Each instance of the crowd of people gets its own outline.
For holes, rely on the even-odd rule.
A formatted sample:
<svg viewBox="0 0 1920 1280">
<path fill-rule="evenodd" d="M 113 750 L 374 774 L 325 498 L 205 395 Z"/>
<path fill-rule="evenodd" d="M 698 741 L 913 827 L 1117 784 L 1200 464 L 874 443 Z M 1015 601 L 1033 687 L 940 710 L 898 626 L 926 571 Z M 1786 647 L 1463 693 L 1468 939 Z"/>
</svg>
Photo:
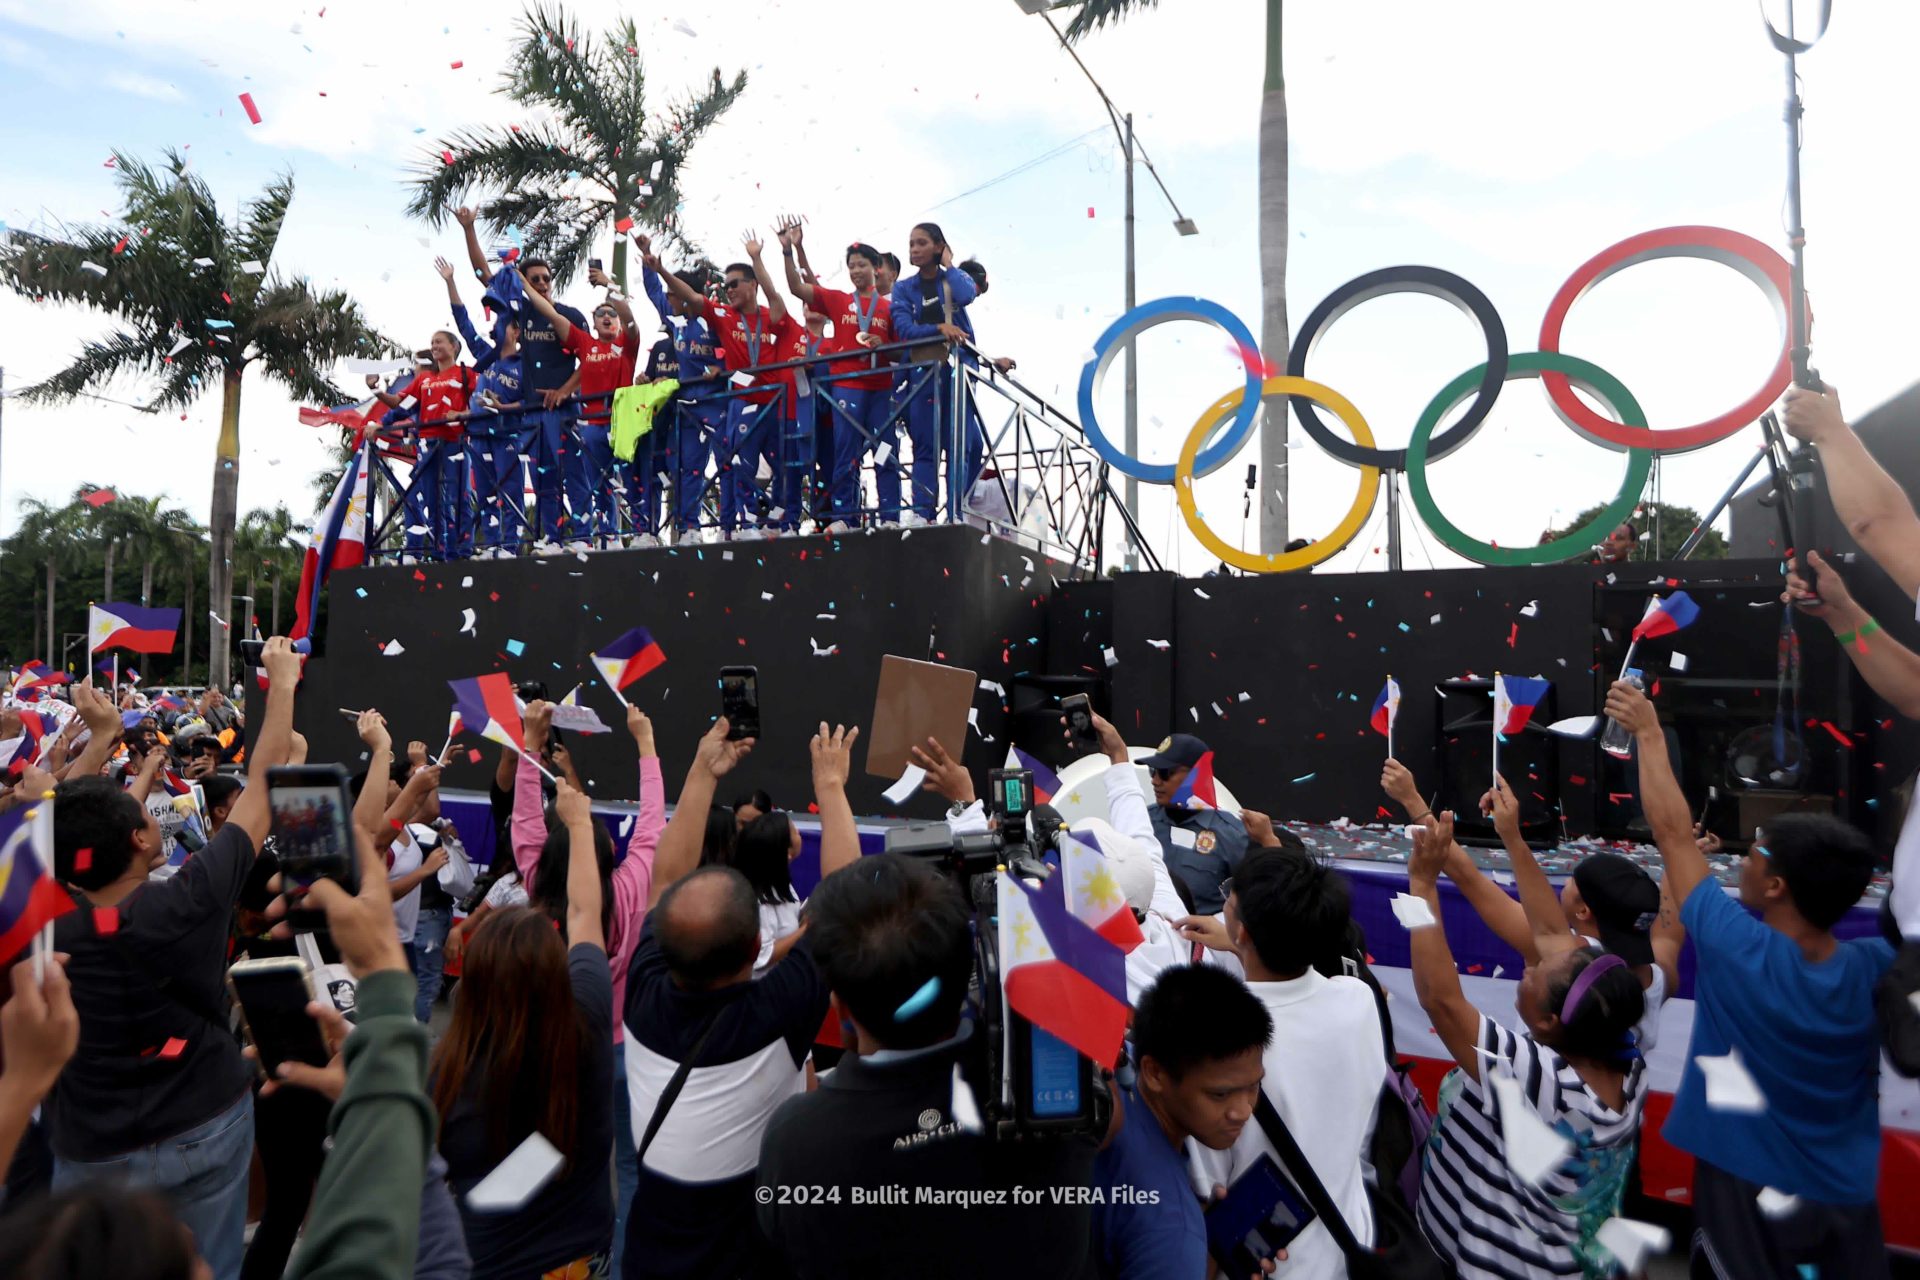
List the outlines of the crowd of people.
<svg viewBox="0 0 1920 1280">
<path fill-rule="evenodd" d="M 845 250 L 846 289 L 827 286 L 808 261 L 802 220 L 787 220 L 777 230 L 784 280 L 769 270 L 758 234 L 743 237 L 743 256 L 715 278 L 704 266 L 669 270 L 644 234 L 635 233 L 645 296 L 657 316 L 659 337 L 649 345 L 631 302 L 593 259 L 588 283 L 603 293 L 588 316 L 556 297 L 553 265 L 510 249 L 490 256 L 481 246 L 471 209 L 457 212 L 484 310 L 480 328 L 466 307 L 455 267 L 442 257 L 434 262 L 447 287 L 453 328 L 435 332 L 411 371 L 389 382 L 368 374 L 367 383 L 383 413 L 370 426 L 380 448 L 413 464 L 404 502 L 407 559 L 492 558 L 660 544 L 710 530 L 721 538 L 925 523 L 963 509 L 982 473 L 985 442 L 980 417 L 953 362 L 978 367 L 970 308 L 988 289 L 987 272 L 976 260 L 959 262 L 937 223 L 918 223 L 908 237 L 905 275 L 899 256 L 856 241 Z M 947 490 L 940 485 L 941 454 L 948 455 Z"/>
<path fill-rule="evenodd" d="M 1283 820 L 1185 805 L 1207 744 L 1179 734 L 1138 763 L 1115 726 L 1093 714 L 1108 815 L 1067 826 L 1044 804 L 1029 819 L 1036 848 L 1084 837 L 1138 928 L 1126 960 L 1127 1046 L 1094 1066 L 1114 1102 L 1106 1125 L 1008 1140 L 980 1117 L 998 1116 L 976 960 L 985 916 L 939 860 L 863 850 L 846 788 L 859 729 L 822 723 L 811 737 L 812 795 L 789 810 L 748 788 L 755 745 L 720 719 L 694 743 L 671 811 L 651 719 L 629 708 L 639 802 L 620 843 L 588 802 L 540 688 L 524 687 L 523 750 L 503 749 L 492 784 L 495 855 L 481 868 L 439 810 L 440 765 L 417 740 L 399 758 L 383 715 L 358 714 L 364 760 L 349 788 L 358 887 L 309 877 L 275 836 L 267 773 L 308 760 L 295 724 L 300 657 L 278 637 L 261 658 L 268 688 L 241 761 L 208 757 L 206 841 L 178 861 L 148 804 L 159 730 L 85 684 L 71 688 L 74 730 L 12 768 L 5 806 L 52 804 L 52 871 L 72 907 L 13 969 L 0 1025 L 0 1156 L 8 1166 L 0 1277 L 709 1277 L 1017 1274 L 1199 1280 L 1235 1265 L 1280 1276 L 1596 1277 L 1633 1274 L 1643 1261 L 1622 1255 L 1661 1007 L 1679 992 L 1681 947 L 1692 946 L 1692 1043 L 1664 1137 L 1694 1158 L 1692 1274 L 1729 1280 L 1887 1275 L 1876 1189 L 1882 981 L 1900 945 L 1920 940 L 1920 819 L 1900 837 L 1882 937 L 1835 937 L 1877 866 L 1868 838 L 1830 815 L 1783 814 L 1758 830 L 1730 895 L 1709 871 L 1653 700 L 1629 682 L 1611 685 L 1605 711 L 1634 736 L 1637 792 L 1663 871 L 1595 853 L 1557 891 L 1523 838 L 1514 790 L 1499 777 L 1479 800 L 1511 857 L 1518 901 L 1479 871 L 1403 763 L 1387 761 L 1381 786 L 1414 828 L 1405 922 L 1416 999 L 1454 1065 L 1431 1104 L 1411 1084 L 1342 872 L 1311 855 Z M 1833 397 L 1796 393 L 1785 421 L 1819 448 L 1839 511 L 1907 594 L 1920 593 L 1920 516 L 1846 428 Z M 279 1061 L 269 1073 L 235 1026 L 226 977 L 236 961 L 292 957 L 306 966 L 325 1062 Z M 1818 582 L 1791 574 L 1784 598 L 1832 627 L 1865 680 L 1903 714 L 1920 714 L 1920 657 L 1879 632 L 1835 569 L 1810 557 Z M 1511 1015 L 1491 1016 L 1466 995 L 1440 880 L 1525 961 Z M 957 837 L 994 826 L 967 770 L 933 741 L 913 752 Z M 820 880 L 804 897 L 793 880 L 802 808 L 817 815 Z M 1222 1244 L 1219 1217 L 1257 1196 L 1256 1228 Z M 459 963 L 450 1019 L 433 1027 L 450 957 Z M 193 713 L 198 740 L 225 714 L 212 694 Z M 1727 1096 L 1732 1073 L 1759 1099 Z"/>
</svg>

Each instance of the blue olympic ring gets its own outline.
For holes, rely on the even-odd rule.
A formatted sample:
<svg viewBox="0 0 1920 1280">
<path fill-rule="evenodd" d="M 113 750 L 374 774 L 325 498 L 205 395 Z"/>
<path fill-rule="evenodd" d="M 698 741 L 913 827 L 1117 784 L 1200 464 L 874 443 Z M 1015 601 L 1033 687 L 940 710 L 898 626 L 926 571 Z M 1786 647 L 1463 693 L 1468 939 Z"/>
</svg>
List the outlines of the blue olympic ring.
<svg viewBox="0 0 1920 1280">
<path fill-rule="evenodd" d="M 1128 339 L 1160 324 L 1178 320 L 1193 320 L 1214 325 L 1231 337 L 1246 369 L 1244 391 L 1225 435 L 1200 452 L 1193 469 L 1194 476 L 1204 476 L 1224 466 L 1236 455 L 1253 430 L 1264 382 L 1263 371 L 1249 355 L 1258 353 L 1258 344 L 1242 320 L 1223 306 L 1202 298 L 1169 297 L 1141 304 L 1118 319 L 1101 334 L 1093 349 L 1093 357 L 1083 368 L 1079 389 L 1079 415 L 1089 444 L 1112 469 L 1146 482 L 1172 485 L 1175 480 L 1175 464 L 1148 464 L 1116 448 L 1100 429 L 1094 408 L 1109 364 Z"/>
</svg>

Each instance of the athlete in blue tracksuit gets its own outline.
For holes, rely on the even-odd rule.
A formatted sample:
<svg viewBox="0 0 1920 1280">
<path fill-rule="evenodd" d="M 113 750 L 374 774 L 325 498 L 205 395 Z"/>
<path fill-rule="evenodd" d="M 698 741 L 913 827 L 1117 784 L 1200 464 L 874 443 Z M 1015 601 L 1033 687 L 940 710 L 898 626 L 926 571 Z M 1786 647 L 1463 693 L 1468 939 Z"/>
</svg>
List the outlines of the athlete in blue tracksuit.
<svg viewBox="0 0 1920 1280">
<path fill-rule="evenodd" d="M 894 340 L 925 343 L 974 337 L 966 307 L 978 294 L 973 279 L 951 263 L 952 253 L 938 224 L 922 223 L 914 227 L 909 240 L 909 264 L 914 270 L 896 282 L 890 306 Z M 938 489 L 939 453 L 952 449 L 947 426 L 955 389 L 953 367 L 942 364 L 904 371 L 901 380 L 906 400 L 907 429 L 914 448 L 911 506 L 922 519 L 933 520 Z M 966 415 L 964 463 L 956 475 L 953 457 L 948 458 L 949 503 L 960 507 L 979 472 L 984 444 L 976 417 Z M 949 293 L 953 310 L 950 323 L 945 310 Z M 964 354 L 967 364 L 976 363 L 970 354 Z"/>
<path fill-rule="evenodd" d="M 642 239 L 644 289 L 659 315 L 664 328 L 674 335 L 673 342 L 681 385 L 669 420 L 672 455 L 659 460 L 662 465 L 672 465 L 674 477 L 673 524 L 683 534 L 698 525 L 706 468 L 713 442 L 726 426 L 726 400 L 713 398 L 725 392 L 724 367 L 709 329 L 691 306 L 670 298 L 659 273 L 663 270 L 648 241 Z M 681 316 L 678 328 L 674 324 L 675 314 Z"/>
<path fill-rule="evenodd" d="M 518 347 L 519 323 L 512 316 L 502 316 L 497 346 L 478 335 L 458 294 L 451 266 L 441 259 L 435 262 L 448 286 L 454 323 L 472 355 L 477 381 L 468 407 L 467 448 L 479 521 L 478 542 L 484 555 L 509 554 L 518 547 L 522 529 L 521 510 L 525 486 L 519 440 L 522 430 L 522 360 Z M 469 528 L 463 540 L 470 549 L 475 540 Z"/>
</svg>

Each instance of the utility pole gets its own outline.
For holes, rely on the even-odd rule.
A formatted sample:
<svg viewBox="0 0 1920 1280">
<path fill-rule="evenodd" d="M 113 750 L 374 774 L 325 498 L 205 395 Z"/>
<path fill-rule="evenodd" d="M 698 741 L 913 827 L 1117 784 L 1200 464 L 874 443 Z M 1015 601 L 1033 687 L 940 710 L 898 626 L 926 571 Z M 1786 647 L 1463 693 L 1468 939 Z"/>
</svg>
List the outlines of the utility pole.
<svg viewBox="0 0 1920 1280">
<path fill-rule="evenodd" d="M 1136 279 L 1133 116 L 1129 112 L 1124 116 L 1125 205 L 1124 220 L 1125 310 L 1130 313 L 1136 305 Z M 1138 400 L 1139 370 L 1136 341 L 1130 332 L 1125 346 L 1126 374 L 1124 389 L 1124 435 L 1126 452 L 1130 457 L 1139 458 L 1138 417 Z M 1125 478 L 1124 502 L 1129 515 L 1138 521 L 1138 478 L 1129 473 Z M 1125 561 L 1128 572 L 1138 569 L 1138 547 L 1129 539 Z"/>
</svg>

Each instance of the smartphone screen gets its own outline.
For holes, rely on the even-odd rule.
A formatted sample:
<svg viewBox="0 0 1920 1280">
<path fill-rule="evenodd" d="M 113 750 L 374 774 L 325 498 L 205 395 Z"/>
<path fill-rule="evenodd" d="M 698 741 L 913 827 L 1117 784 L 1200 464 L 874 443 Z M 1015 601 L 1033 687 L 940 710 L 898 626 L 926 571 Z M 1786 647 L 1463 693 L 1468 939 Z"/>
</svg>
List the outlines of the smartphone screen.
<svg viewBox="0 0 1920 1280">
<path fill-rule="evenodd" d="M 269 771 L 268 781 L 273 840 L 283 879 L 290 886 L 308 887 L 321 878 L 332 879 L 354 893 L 359 887 L 359 863 L 350 832 L 353 801 L 345 770 L 337 765 L 280 767 Z M 297 908 L 289 913 L 289 923 L 297 930 L 313 930 L 325 923 L 319 911 Z"/>
<path fill-rule="evenodd" d="M 737 741 L 761 736 L 761 727 L 757 688 L 757 669 L 749 666 L 722 667 L 720 678 L 722 713 L 729 721 L 729 740 Z"/>
<path fill-rule="evenodd" d="M 1082 745 L 1097 744 L 1098 736 L 1093 723 L 1090 697 L 1084 693 L 1065 698 L 1061 705 L 1067 721 L 1068 728 L 1075 742 Z"/>
<path fill-rule="evenodd" d="M 318 1023 L 307 1013 L 307 1004 L 313 999 L 304 962 L 295 957 L 241 962 L 229 970 L 228 981 L 235 999 L 241 1008 L 249 1040 L 257 1050 L 259 1067 L 269 1080 L 281 1062 L 290 1060 L 324 1067 L 331 1057 Z"/>
</svg>

